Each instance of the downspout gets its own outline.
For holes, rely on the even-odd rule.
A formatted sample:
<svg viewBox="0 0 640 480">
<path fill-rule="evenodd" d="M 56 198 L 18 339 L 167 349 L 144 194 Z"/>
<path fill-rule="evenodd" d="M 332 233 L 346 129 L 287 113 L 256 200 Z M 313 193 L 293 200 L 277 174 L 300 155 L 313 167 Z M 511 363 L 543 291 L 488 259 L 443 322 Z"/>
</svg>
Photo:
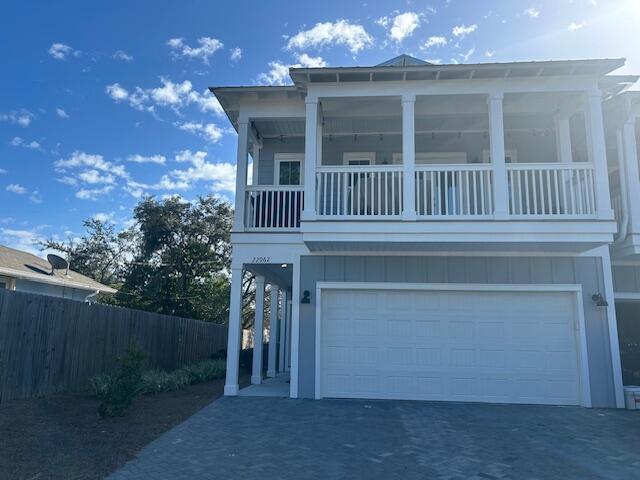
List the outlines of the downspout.
<svg viewBox="0 0 640 480">
<path fill-rule="evenodd" d="M 95 292 L 90 294 L 85 297 L 85 303 L 92 303 L 91 300 L 95 298 L 100 292 L 101 291 L 97 290 Z"/>
<path fill-rule="evenodd" d="M 620 191 L 622 212 L 622 218 L 620 224 L 620 230 L 617 237 L 614 242 L 615 245 L 622 243 L 627 237 L 630 223 L 628 189 L 626 174 L 626 160 L 624 152 L 624 147 L 622 135 L 622 131 L 618 129 L 616 132 L 617 150 L 618 154 L 619 174 Z"/>
</svg>

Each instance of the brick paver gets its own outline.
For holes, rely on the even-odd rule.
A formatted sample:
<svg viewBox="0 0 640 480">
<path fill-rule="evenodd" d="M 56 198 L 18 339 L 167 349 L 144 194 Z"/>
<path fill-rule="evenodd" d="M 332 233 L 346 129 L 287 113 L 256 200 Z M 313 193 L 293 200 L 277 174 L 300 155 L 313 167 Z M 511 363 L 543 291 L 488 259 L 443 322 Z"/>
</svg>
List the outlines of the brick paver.
<svg viewBox="0 0 640 480">
<path fill-rule="evenodd" d="M 640 412 L 576 408 L 390 401 L 324 400 L 323 401 L 244 397 L 220 399 L 156 440 L 140 452 L 137 457 L 111 476 L 111 480 L 130 479 L 342 479 L 346 478 L 383 479 L 560 479 L 564 480 L 613 479 L 618 480 L 640 478 Z"/>
</svg>

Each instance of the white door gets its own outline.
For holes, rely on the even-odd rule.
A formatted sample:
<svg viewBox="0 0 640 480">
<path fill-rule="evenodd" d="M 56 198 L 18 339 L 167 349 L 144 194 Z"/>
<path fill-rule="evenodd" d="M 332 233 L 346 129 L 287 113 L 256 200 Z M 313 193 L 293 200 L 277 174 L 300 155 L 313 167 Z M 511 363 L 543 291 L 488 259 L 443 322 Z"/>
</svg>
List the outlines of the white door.
<svg viewBox="0 0 640 480">
<path fill-rule="evenodd" d="M 322 315 L 320 329 L 320 392 L 323 397 L 434 400 L 569 405 L 580 405 L 580 379 L 576 329 L 575 295 L 569 292 L 458 291 L 394 290 L 327 290 L 322 293 Z"/>
</svg>

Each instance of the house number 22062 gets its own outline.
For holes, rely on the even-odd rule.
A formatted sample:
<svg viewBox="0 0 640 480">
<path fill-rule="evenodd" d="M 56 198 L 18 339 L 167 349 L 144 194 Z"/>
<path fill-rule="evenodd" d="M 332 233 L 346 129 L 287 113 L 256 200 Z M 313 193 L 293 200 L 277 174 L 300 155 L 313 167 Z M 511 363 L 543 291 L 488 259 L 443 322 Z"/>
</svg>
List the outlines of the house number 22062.
<svg viewBox="0 0 640 480">
<path fill-rule="evenodd" d="M 253 259 L 252 263 L 262 263 L 262 264 L 271 262 L 270 261 L 270 257 L 266 256 L 255 256 L 257 257 L 253 257 Z"/>
</svg>

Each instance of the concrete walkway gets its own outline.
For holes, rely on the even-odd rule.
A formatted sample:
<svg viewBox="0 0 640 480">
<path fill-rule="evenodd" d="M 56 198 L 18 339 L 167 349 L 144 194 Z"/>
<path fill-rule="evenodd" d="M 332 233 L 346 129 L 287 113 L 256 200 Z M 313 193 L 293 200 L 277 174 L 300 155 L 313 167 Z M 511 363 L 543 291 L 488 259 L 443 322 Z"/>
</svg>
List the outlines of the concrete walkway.
<svg viewBox="0 0 640 480">
<path fill-rule="evenodd" d="M 330 400 L 315 401 L 268 397 L 244 397 L 219 399 L 149 445 L 133 460 L 112 475 L 110 479 L 342 479 L 346 478 L 387 479 L 555 479 L 640 479 L 640 412 L 574 408 L 416 402 Z"/>
</svg>

